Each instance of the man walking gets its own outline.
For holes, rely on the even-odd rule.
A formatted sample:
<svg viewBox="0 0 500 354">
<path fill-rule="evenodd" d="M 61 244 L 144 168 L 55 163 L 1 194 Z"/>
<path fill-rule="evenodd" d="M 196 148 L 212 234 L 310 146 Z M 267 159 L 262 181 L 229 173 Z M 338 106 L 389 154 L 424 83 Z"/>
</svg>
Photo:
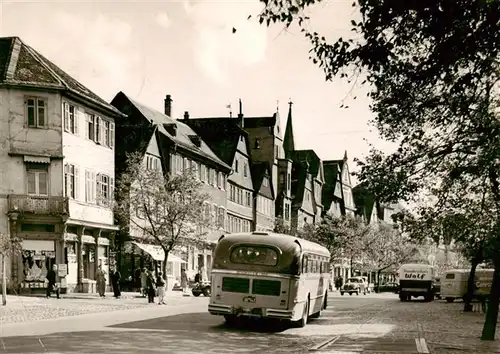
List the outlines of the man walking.
<svg viewBox="0 0 500 354">
<path fill-rule="evenodd" d="M 46 278 L 48 282 L 46 294 L 47 298 L 50 298 L 53 290 L 56 293 L 57 299 L 60 299 L 60 291 L 58 286 L 57 285 L 56 281 L 57 275 L 56 270 L 57 272 L 57 265 L 53 265 L 52 269 L 48 272 Z"/>
</svg>

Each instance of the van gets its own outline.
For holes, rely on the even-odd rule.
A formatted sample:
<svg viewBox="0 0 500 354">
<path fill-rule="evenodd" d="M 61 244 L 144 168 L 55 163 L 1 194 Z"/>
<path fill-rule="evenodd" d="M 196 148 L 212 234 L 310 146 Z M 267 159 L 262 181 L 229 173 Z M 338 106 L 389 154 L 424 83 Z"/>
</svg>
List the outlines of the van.
<svg viewBox="0 0 500 354">
<path fill-rule="evenodd" d="M 434 278 L 436 275 L 436 268 L 427 264 L 403 264 L 398 271 L 399 275 L 399 297 L 401 301 L 409 301 L 413 297 L 418 297 L 423 296 L 426 301 L 432 301 L 434 298 Z"/>
<path fill-rule="evenodd" d="M 457 299 L 463 299 L 467 292 L 468 282 L 470 271 L 469 269 L 454 269 L 446 272 L 441 281 L 441 297 L 450 303 Z M 474 293 L 475 296 L 486 296 L 490 294 L 493 277 L 494 269 L 476 269 L 475 278 L 476 287 Z"/>
<path fill-rule="evenodd" d="M 467 291 L 467 284 L 470 273 L 470 270 L 464 269 L 453 269 L 447 271 L 441 279 L 441 298 L 445 299 L 446 301 L 451 303 L 456 299 L 463 299 Z"/>
</svg>

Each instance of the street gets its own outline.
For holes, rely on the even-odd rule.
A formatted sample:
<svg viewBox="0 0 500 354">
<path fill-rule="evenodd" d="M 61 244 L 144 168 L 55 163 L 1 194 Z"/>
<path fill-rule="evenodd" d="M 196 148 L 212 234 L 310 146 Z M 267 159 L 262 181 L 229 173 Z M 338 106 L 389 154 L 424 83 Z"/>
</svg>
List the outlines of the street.
<svg viewBox="0 0 500 354">
<path fill-rule="evenodd" d="M 312 351 L 324 354 L 333 353 L 468 353 L 498 353 L 495 343 L 480 343 L 479 338 L 483 317 L 478 313 L 465 314 L 461 312 L 461 303 L 448 304 L 442 301 L 427 303 L 417 300 L 401 303 L 395 294 L 372 294 L 365 296 L 340 296 L 336 294 L 329 297 L 329 306 L 320 319 L 311 319 L 306 328 L 291 328 L 270 322 L 258 321 L 244 322 L 236 328 L 227 328 L 222 317 L 213 316 L 207 313 L 208 298 L 179 298 L 165 306 L 152 305 L 111 312 L 68 317 L 21 324 L 6 324 L 2 326 L 2 337 L 0 352 L 7 353 L 48 352 L 103 353 L 197 353 L 201 351 L 208 353 L 228 353 L 287 352 L 302 353 Z"/>
</svg>

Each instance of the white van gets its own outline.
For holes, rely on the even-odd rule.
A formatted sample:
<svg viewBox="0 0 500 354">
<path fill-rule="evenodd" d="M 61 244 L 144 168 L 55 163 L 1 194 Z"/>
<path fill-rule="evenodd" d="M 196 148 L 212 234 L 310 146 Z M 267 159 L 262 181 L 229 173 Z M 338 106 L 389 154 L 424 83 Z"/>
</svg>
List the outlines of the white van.
<svg viewBox="0 0 500 354">
<path fill-rule="evenodd" d="M 434 278 L 436 275 L 436 268 L 427 264 L 403 264 L 398 271 L 399 275 L 399 297 L 401 301 L 409 301 L 412 296 L 415 297 L 423 296 L 426 301 L 432 301 L 434 297 Z"/>
<path fill-rule="evenodd" d="M 470 274 L 470 270 L 464 269 L 453 269 L 446 272 L 444 276 L 441 279 L 441 298 L 443 298 L 448 302 L 452 302 L 457 299 L 462 299 L 467 291 L 467 287 L 468 279 Z"/>
</svg>

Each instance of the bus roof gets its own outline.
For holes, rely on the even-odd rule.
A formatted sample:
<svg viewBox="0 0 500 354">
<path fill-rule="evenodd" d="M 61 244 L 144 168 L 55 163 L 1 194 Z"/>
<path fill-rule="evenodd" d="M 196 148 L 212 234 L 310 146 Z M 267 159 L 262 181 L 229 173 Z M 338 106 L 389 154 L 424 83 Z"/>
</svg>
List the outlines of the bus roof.
<svg viewBox="0 0 500 354">
<path fill-rule="evenodd" d="M 303 252 L 307 252 L 323 256 L 330 257 L 330 253 L 327 248 L 319 244 L 293 236 L 271 232 L 258 232 L 242 233 L 238 233 L 223 235 L 219 240 L 219 242 L 226 242 L 236 244 L 236 243 L 263 244 L 267 244 L 274 245 L 282 249 L 286 249 L 290 244 L 295 243 L 299 244 Z"/>
</svg>

